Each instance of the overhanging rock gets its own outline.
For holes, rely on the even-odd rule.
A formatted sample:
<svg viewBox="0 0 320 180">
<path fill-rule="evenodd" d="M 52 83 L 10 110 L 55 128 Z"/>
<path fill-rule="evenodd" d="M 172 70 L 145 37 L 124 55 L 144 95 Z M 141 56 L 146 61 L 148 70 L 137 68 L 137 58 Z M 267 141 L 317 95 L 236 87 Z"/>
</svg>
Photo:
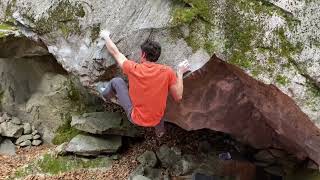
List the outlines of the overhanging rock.
<svg viewBox="0 0 320 180">
<path fill-rule="evenodd" d="M 266 85 L 254 79 L 249 76 L 236 66 L 229 64 L 214 56 L 204 66 L 184 79 L 184 98 L 180 103 L 176 103 L 170 98 L 168 102 L 166 117 L 170 121 L 188 130 L 207 129 L 229 133 L 241 141 L 249 144 L 256 148 L 269 148 L 271 147 L 284 149 L 290 153 L 294 154 L 300 159 L 309 158 L 320 164 L 320 131 L 315 125 L 300 109 L 291 98 L 286 95 L 273 85 Z"/>
</svg>

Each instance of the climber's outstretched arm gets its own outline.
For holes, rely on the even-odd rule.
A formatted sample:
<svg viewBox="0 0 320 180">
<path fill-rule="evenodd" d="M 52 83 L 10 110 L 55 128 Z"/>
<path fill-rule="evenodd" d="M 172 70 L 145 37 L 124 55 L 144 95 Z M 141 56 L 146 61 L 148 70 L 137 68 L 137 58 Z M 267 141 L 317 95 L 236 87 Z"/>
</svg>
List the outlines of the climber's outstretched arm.
<svg viewBox="0 0 320 180">
<path fill-rule="evenodd" d="M 183 74 L 188 71 L 190 70 L 190 66 L 187 60 L 184 61 L 180 63 L 179 62 L 177 73 L 177 80 L 176 84 L 172 85 L 170 88 L 170 92 L 173 97 L 176 102 L 177 100 L 177 102 L 181 100 L 183 95 Z"/>
<path fill-rule="evenodd" d="M 123 67 L 123 63 L 127 60 L 128 60 L 119 50 L 115 44 L 113 42 L 110 37 L 110 32 L 106 30 L 102 30 L 104 31 L 101 31 L 100 36 L 106 40 L 106 46 L 108 50 L 109 53 L 114 57 L 118 64 L 121 68 Z"/>
</svg>

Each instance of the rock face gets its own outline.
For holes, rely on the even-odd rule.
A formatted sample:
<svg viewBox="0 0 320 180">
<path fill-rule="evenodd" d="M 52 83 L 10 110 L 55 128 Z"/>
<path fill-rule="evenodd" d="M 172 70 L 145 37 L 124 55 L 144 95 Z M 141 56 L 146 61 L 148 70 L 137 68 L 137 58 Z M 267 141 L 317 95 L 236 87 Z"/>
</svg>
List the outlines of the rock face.
<svg viewBox="0 0 320 180">
<path fill-rule="evenodd" d="M 54 136 L 56 129 L 66 121 L 71 118 L 71 114 L 78 113 L 82 113 L 90 108 L 95 108 L 96 104 L 97 98 L 91 95 L 82 87 L 77 79 L 68 75 L 66 71 L 57 63 L 53 57 L 49 55 L 47 49 L 26 38 L 14 37 L 10 36 L 0 40 L 0 109 L 9 113 L 17 117 L 24 122 L 28 122 L 34 125 L 40 132 L 46 142 L 51 142 Z M 26 127 L 26 131 L 30 131 L 30 127 Z"/>
<path fill-rule="evenodd" d="M 302 159 L 309 157 L 320 164 L 320 131 L 317 127 L 299 108 L 291 98 L 284 94 L 273 85 L 267 85 L 255 80 L 247 75 L 240 69 L 235 66 L 226 63 L 214 56 L 211 60 L 204 65 L 201 69 L 195 72 L 184 80 L 184 93 L 188 95 L 178 104 L 169 99 L 167 109 L 166 118 L 187 130 L 192 130 L 208 128 L 217 131 L 229 133 L 238 139 L 243 142 L 248 143 L 257 148 L 265 148 L 272 147 L 284 149 Z"/>
<path fill-rule="evenodd" d="M 94 113 L 86 113 L 80 116 L 73 116 L 71 124 L 71 126 L 81 131 L 88 132 L 92 134 L 111 134 L 123 136 L 127 136 L 134 137 L 140 135 L 137 133 L 139 133 L 136 127 L 131 124 L 126 117 L 119 113 L 107 112 L 96 112 Z"/>
</svg>

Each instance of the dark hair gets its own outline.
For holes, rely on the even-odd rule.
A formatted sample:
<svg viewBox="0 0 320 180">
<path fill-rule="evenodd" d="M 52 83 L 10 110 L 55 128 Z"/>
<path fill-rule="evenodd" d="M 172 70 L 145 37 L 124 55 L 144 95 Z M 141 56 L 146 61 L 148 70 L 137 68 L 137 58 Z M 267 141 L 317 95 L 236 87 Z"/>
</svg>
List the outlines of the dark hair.
<svg viewBox="0 0 320 180">
<path fill-rule="evenodd" d="M 155 62 L 159 59 L 161 52 L 161 47 L 159 43 L 158 42 L 150 41 L 152 40 L 148 40 L 144 42 L 141 46 L 141 50 L 146 54 L 146 58 L 148 61 Z"/>
</svg>

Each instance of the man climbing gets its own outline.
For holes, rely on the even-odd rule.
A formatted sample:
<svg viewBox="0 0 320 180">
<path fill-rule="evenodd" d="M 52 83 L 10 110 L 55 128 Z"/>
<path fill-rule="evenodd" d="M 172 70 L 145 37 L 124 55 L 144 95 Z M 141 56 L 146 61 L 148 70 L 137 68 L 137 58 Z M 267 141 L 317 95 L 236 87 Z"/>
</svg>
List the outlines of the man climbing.
<svg viewBox="0 0 320 180">
<path fill-rule="evenodd" d="M 108 82 L 97 83 L 97 89 L 104 99 L 110 99 L 114 94 L 118 98 L 118 102 L 122 106 L 126 113 L 130 122 L 136 125 L 146 127 L 155 127 L 155 130 L 158 137 L 161 137 L 165 132 L 163 117 L 166 106 L 166 102 L 169 90 L 175 101 L 181 101 L 183 93 L 183 74 L 189 69 L 189 65 L 187 61 L 184 61 L 178 65 L 177 76 L 170 67 L 156 63 L 161 53 L 161 48 L 159 43 L 152 41 L 147 41 L 141 45 L 141 52 L 140 63 L 129 60 L 119 51 L 117 47 L 110 38 L 110 32 L 105 30 L 100 33 L 101 38 L 105 39 L 108 51 L 114 58 L 124 73 L 128 76 L 129 86 L 129 93 L 128 88 L 125 82 L 122 78 L 117 77 Z"/>
</svg>

